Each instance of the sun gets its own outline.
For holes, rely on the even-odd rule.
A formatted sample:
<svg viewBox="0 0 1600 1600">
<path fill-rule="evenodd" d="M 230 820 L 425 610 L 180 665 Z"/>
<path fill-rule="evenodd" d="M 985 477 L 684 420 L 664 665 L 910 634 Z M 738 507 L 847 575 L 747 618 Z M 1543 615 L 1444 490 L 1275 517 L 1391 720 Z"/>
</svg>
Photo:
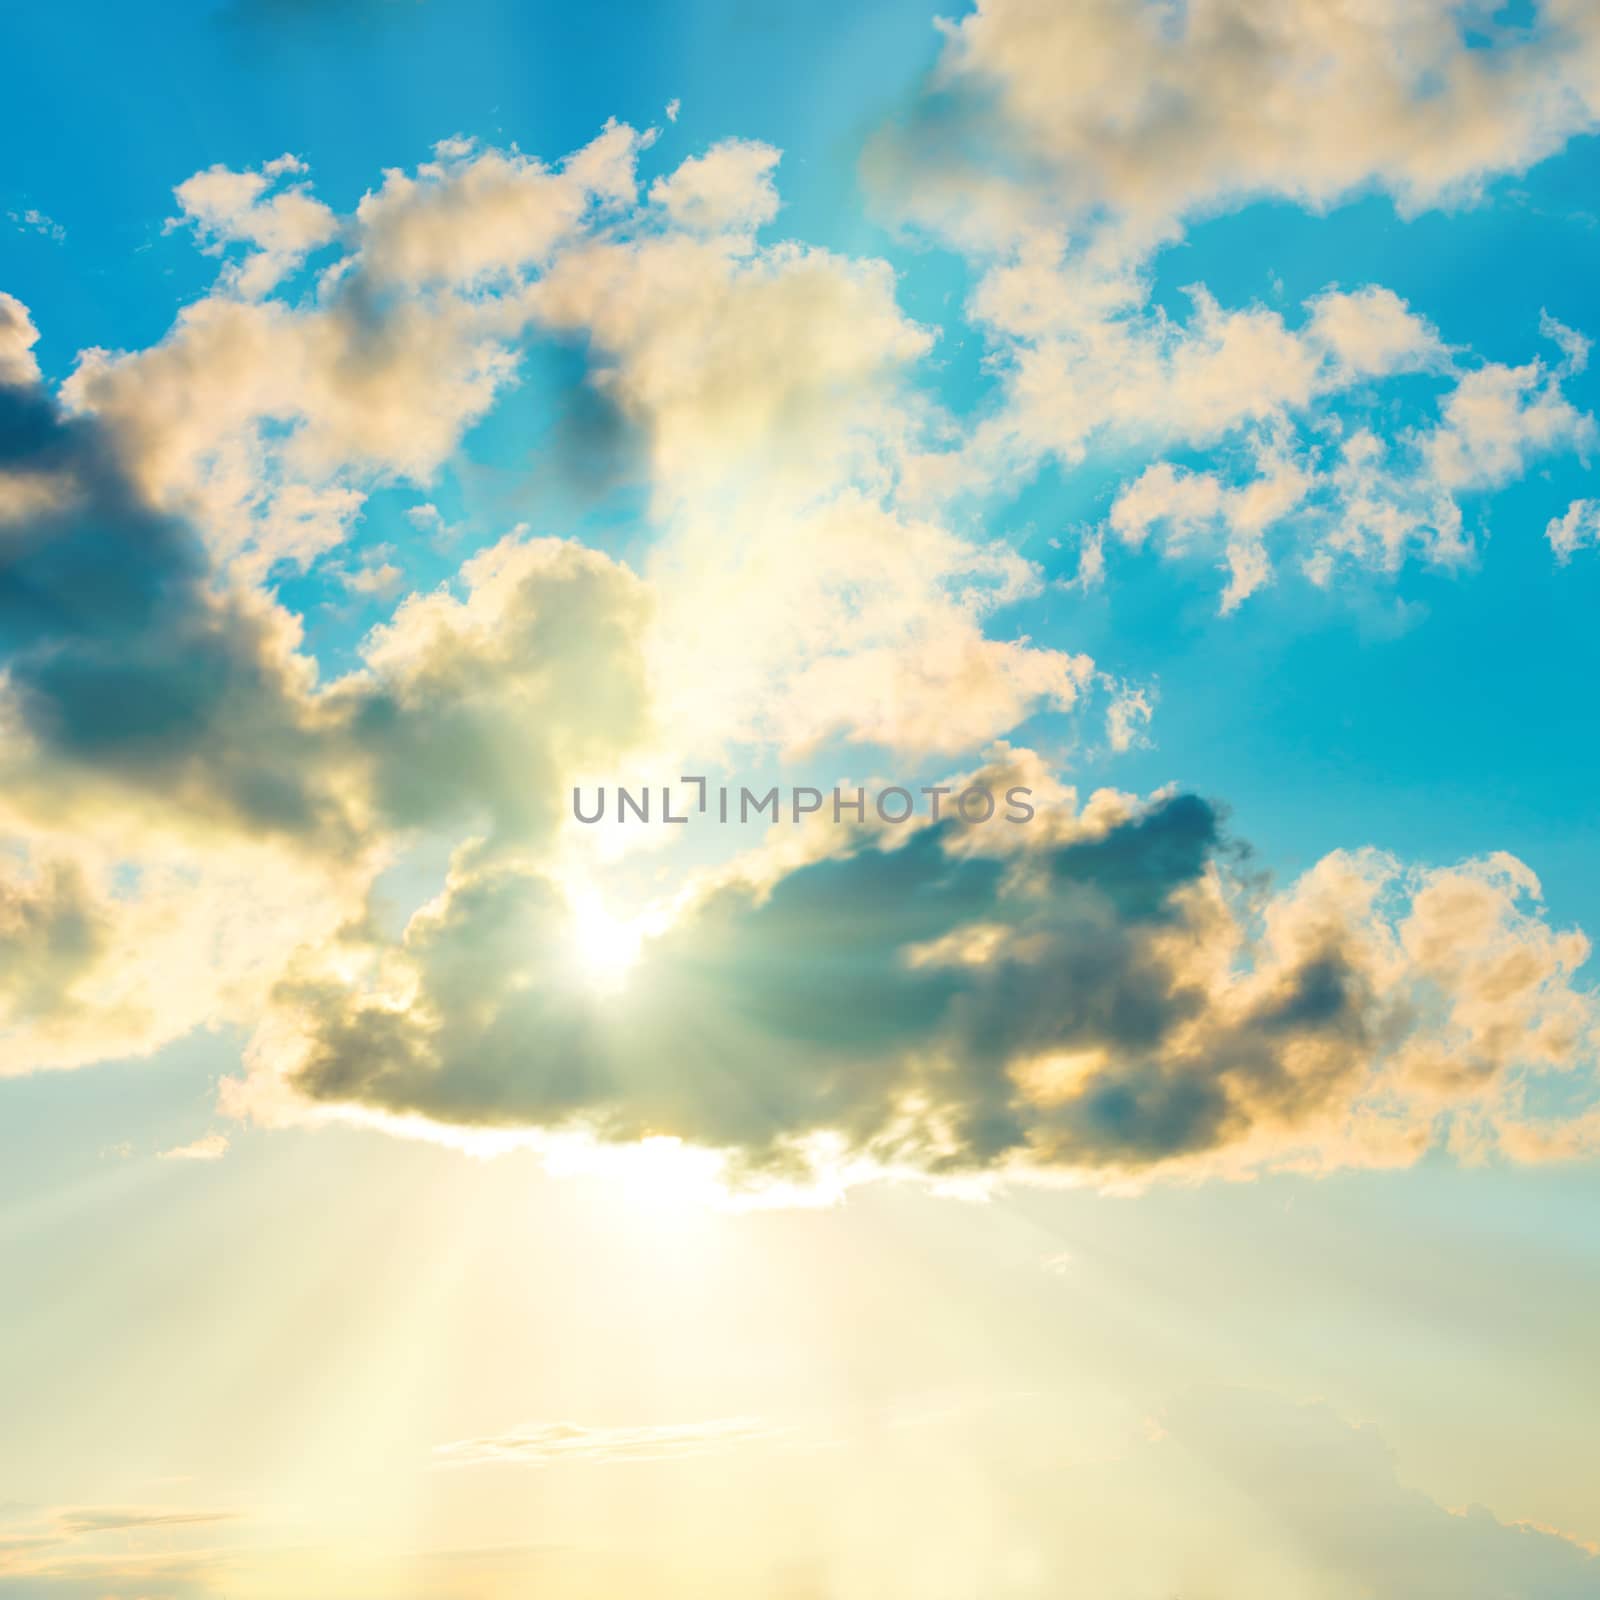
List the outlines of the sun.
<svg viewBox="0 0 1600 1600">
<path fill-rule="evenodd" d="M 576 960 L 582 977 L 589 986 L 602 993 L 616 993 L 625 987 L 628 974 L 638 960 L 643 934 L 640 920 L 620 918 L 611 913 L 593 891 L 584 891 L 573 898 Z"/>
</svg>

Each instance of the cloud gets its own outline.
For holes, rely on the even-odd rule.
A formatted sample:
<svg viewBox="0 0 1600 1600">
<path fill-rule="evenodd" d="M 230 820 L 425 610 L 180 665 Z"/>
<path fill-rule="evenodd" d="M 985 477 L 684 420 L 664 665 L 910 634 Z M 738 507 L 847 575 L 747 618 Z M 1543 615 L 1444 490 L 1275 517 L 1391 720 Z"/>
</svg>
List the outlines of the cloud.
<svg viewBox="0 0 1600 1600">
<path fill-rule="evenodd" d="M 225 1134 L 213 1131 L 190 1143 L 160 1152 L 159 1159 L 198 1162 L 214 1162 L 223 1158 L 230 1147 L 229 1138 Z"/>
<path fill-rule="evenodd" d="M 1390 291 L 1372 285 L 1356 291 L 1329 290 L 1308 300 L 1298 329 L 1268 307 L 1225 310 L 1201 284 L 1187 289 L 1193 313 L 1181 321 L 1145 303 L 1146 287 L 1137 280 L 1085 283 L 1083 271 L 1050 250 L 995 269 L 986 276 L 974 298 L 973 315 L 1010 341 L 1005 366 L 1009 405 L 979 435 L 974 448 L 995 452 L 1047 450 L 1074 464 L 1093 446 L 1163 442 L 1209 445 L 1245 427 L 1270 425 L 1367 380 L 1438 367 L 1446 354 L 1435 329 Z"/>
<path fill-rule="evenodd" d="M 95 414 L 115 434 L 128 471 L 155 507 L 187 516 L 217 554 L 254 582 L 285 562 L 302 568 L 341 542 L 371 487 L 398 477 L 424 484 L 517 372 L 516 343 L 526 322 L 516 297 L 523 277 L 634 194 L 633 167 L 642 136 L 615 123 L 556 167 L 457 138 L 443 141 L 413 175 L 393 168 L 344 220 L 312 196 L 300 161 L 285 155 L 255 171 L 207 170 L 177 186 L 180 213 L 212 253 L 245 242 L 254 253 L 227 266 L 214 292 L 184 309 L 164 339 L 141 351 L 85 350 L 62 393 L 70 408 Z M 269 294 L 308 250 L 338 239 L 342 249 L 307 302 Z"/>
<path fill-rule="evenodd" d="M 67 236 L 66 229 L 48 215 L 36 208 L 29 207 L 19 211 L 8 211 L 7 216 L 19 230 L 38 233 L 58 243 L 64 242 Z"/>
<path fill-rule="evenodd" d="M 1546 528 L 1546 537 L 1559 563 L 1565 565 L 1578 550 L 1600 544 L 1600 500 L 1578 499 L 1573 501 L 1561 517 L 1551 519 Z"/>
<path fill-rule="evenodd" d="M 414 917 L 401 942 L 306 965 L 284 985 L 249 1054 L 253 1077 L 229 1090 L 232 1110 L 305 1102 L 456 1126 L 583 1133 L 618 1142 L 665 1134 L 728 1153 L 733 1165 L 778 1175 L 807 1170 L 809 1149 L 924 1171 L 1095 1175 L 1104 1181 L 1155 1174 L 1405 1164 L 1470 1126 L 1490 1148 L 1532 1075 L 1593 1069 L 1594 1003 L 1573 981 L 1589 946 L 1541 918 L 1533 876 L 1508 856 L 1418 873 L 1373 852 L 1329 855 L 1288 888 L 1253 902 L 1213 807 L 1189 794 L 1136 803 L 1103 794 L 1082 811 L 1050 811 L 1036 828 L 943 823 L 861 832 L 850 845 L 762 878 L 726 876 L 645 945 L 620 1004 L 600 999 L 574 976 L 569 905 L 556 885 L 523 869 L 459 867 L 444 895 Z M 1019 780 L 1022 757 L 990 784 Z"/>
<path fill-rule="evenodd" d="M 1253 470 L 1240 472 L 1234 457 L 1198 470 L 1158 461 L 1117 492 L 1107 527 L 1123 544 L 1137 548 L 1155 533 L 1168 556 L 1183 556 L 1198 546 L 1220 548 L 1229 576 L 1221 607 L 1227 612 L 1274 579 L 1269 536 L 1297 551 L 1300 566 L 1320 584 L 1345 565 L 1392 573 L 1411 557 L 1449 568 L 1471 560 L 1476 543 L 1464 520 L 1462 497 L 1502 487 L 1522 475 L 1532 461 L 1561 451 L 1589 452 L 1597 437 L 1594 419 L 1571 404 L 1560 387 L 1566 370 L 1535 360 L 1517 367 L 1492 362 L 1460 373 L 1440 398 L 1433 422 L 1385 438 L 1361 416 L 1313 412 L 1305 423 L 1285 415 L 1247 438 L 1243 450 Z M 1560 531 L 1549 536 L 1559 552 Z"/>
<path fill-rule="evenodd" d="M 227 1552 L 191 1545 L 190 1540 L 236 1520 L 236 1513 L 186 1507 L 63 1506 L 7 1519 L 0 1531 L 0 1595 L 83 1597 L 88 1600 L 121 1593 L 197 1596 L 216 1594 L 232 1560 Z M 108 1548 L 107 1538 L 128 1535 L 142 1536 L 140 1545 L 131 1547 L 124 1540 Z"/>
<path fill-rule="evenodd" d="M 640 639 L 649 611 L 641 584 L 624 567 L 580 546 L 512 535 L 470 560 L 453 590 L 413 597 L 363 643 L 356 670 L 325 684 L 301 645 L 298 619 L 262 592 L 233 580 L 185 517 L 159 509 L 126 467 L 127 439 L 99 416 L 66 414 L 19 360 L 17 383 L 0 385 L 0 482 L 14 491 L 0 529 L 0 942 L 16 950 L 0 984 L 0 1027 L 8 1073 L 147 1052 L 199 1024 L 247 1016 L 298 941 L 323 939 L 361 910 L 367 885 L 412 830 L 475 826 L 505 844 L 527 845 L 553 830 L 568 773 L 609 760 L 643 735 L 649 712 Z M 33 337 L 26 313 L 13 301 L 3 309 L 24 355 Z"/>
<path fill-rule="evenodd" d="M 39 337 L 26 306 L 12 295 L 0 291 L 0 384 L 12 387 L 28 385 L 38 381 L 39 370 L 31 349 Z"/>
<path fill-rule="evenodd" d="M 65 415 L 41 387 L 25 382 L 0 387 L 0 476 L 14 483 L 53 485 L 0 530 L 0 646 L 5 662 L 0 714 L 9 734 L 4 765 L 15 804 L 54 794 L 71 775 L 76 801 L 101 778 L 143 795 L 149 808 L 178 808 L 197 820 L 231 821 L 267 833 L 339 832 L 343 807 L 310 758 L 317 737 L 308 663 L 295 656 L 296 628 L 285 614 L 258 596 L 214 590 L 205 548 L 182 520 L 155 510 L 126 473 L 118 445 L 98 420 Z"/>
<path fill-rule="evenodd" d="M 771 175 L 782 155 L 775 147 L 756 141 L 726 140 L 711 147 L 703 156 L 687 158 L 671 175 L 661 178 L 651 187 L 650 201 L 662 207 L 676 225 L 696 233 L 750 232 L 773 219 L 780 203 Z"/>
<path fill-rule="evenodd" d="M 417 827 L 448 822 L 490 827 L 498 836 L 525 841 L 547 835 L 564 812 L 567 778 L 605 763 L 646 736 L 650 706 L 641 641 L 649 613 L 649 595 L 627 568 L 579 544 L 511 535 L 472 557 L 462 568 L 458 587 L 410 597 L 364 642 L 362 669 L 330 687 L 327 698 L 354 753 L 366 764 L 375 805 L 390 827 Z"/>
<path fill-rule="evenodd" d="M 594 208 L 630 201 L 635 189 L 634 162 L 643 141 L 633 129 L 613 121 L 598 138 L 554 170 L 519 153 L 477 148 L 472 141 L 456 138 L 437 145 L 435 160 L 420 167 L 415 178 L 393 168 L 377 191 L 368 193 L 355 210 L 361 253 L 360 269 L 375 284 L 416 288 L 429 284 L 469 285 L 549 261 L 558 247 L 578 234 Z"/>
<path fill-rule="evenodd" d="M 1460 497 L 1504 488 L 1539 458 L 1591 448 L 1595 426 L 1560 391 L 1587 359 L 1588 340 L 1543 315 L 1540 328 L 1562 351 L 1560 364 L 1473 362 L 1386 287 L 1331 288 L 1307 302 L 1299 326 L 1260 304 L 1225 310 L 1202 284 L 1188 289 L 1194 312 L 1179 317 L 1153 300 L 1154 262 L 1192 223 L 1270 196 L 1320 210 L 1373 188 L 1388 192 L 1405 212 L 1475 200 L 1495 174 L 1521 171 L 1595 125 L 1600 111 L 1600 30 L 1587 7 L 1551 0 L 1514 23 L 1470 9 L 1324 0 L 1270 14 L 1244 0 L 1174 8 L 1103 0 L 1053 8 L 1025 0 L 988 0 L 945 30 L 941 59 L 904 114 L 869 143 L 862 170 L 889 216 L 926 227 L 967 254 L 978 276 L 968 309 L 988 339 L 997 389 L 970 438 L 929 477 L 982 495 L 1013 493 L 1050 458 L 1075 466 L 1092 450 L 1217 452 L 1211 462 L 1153 463 L 1122 506 L 1122 535 L 1135 544 L 1159 521 L 1166 550 L 1212 549 L 1227 573 L 1221 609 L 1231 611 L 1275 580 L 1277 542 L 1318 585 L 1350 566 L 1393 574 L 1409 556 L 1460 567 L 1476 545 Z M 1408 391 L 1385 387 L 1411 374 L 1451 379 L 1433 427 L 1394 427 Z M 1095 581 L 1107 570 L 1103 529 L 1085 544 L 1081 577 Z M 1161 498 L 1169 508 L 1140 521 L 1131 502 Z"/>
<path fill-rule="evenodd" d="M 1470 198 L 1495 174 L 1522 171 L 1595 125 L 1600 109 L 1600 28 L 1582 0 L 1546 0 L 1518 23 L 1496 22 L 1484 8 L 1418 7 L 1405 0 L 1316 0 L 1294 7 L 1263 9 L 1244 0 L 1217 0 L 1180 9 L 1098 0 L 1061 7 L 1028 0 L 985 0 L 959 22 L 947 25 L 940 63 L 905 125 L 885 134 L 875 155 L 880 172 L 923 152 L 927 184 L 901 190 L 907 205 L 950 228 L 964 206 L 969 228 L 1027 219 L 1034 190 L 1047 189 L 1053 206 L 1073 219 L 1105 217 L 1150 238 L 1184 219 L 1268 195 L 1321 208 L 1365 187 L 1386 190 L 1408 211 Z"/>
<path fill-rule="evenodd" d="M 299 647 L 297 620 L 257 592 L 219 584 L 209 551 L 183 519 L 156 511 L 124 471 L 117 441 L 97 418 L 64 416 L 38 387 L 0 389 L 0 472 L 67 482 L 62 503 L 0 532 L 0 644 L 7 652 L 0 706 L 17 739 L 7 771 L 17 806 L 81 806 L 110 784 L 190 829 L 204 823 L 343 853 L 380 839 L 384 831 L 474 810 L 525 821 L 555 804 L 542 777 L 564 758 L 591 760 L 636 738 L 645 696 L 637 640 L 646 608 L 637 582 L 624 568 L 575 544 L 510 536 L 467 562 L 459 577 L 464 595 L 413 596 L 363 644 L 360 669 L 326 686 Z"/>
<path fill-rule="evenodd" d="M 589 242 L 565 254 L 526 294 L 536 324 L 589 341 L 592 382 L 649 441 L 652 511 L 662 531 L 646 568 L 659 602 L 651 659 L 664 692 L 663 722 L 697 759 L 736 740 L 767 741 L 796 753 L 834 736 L 910 750 L 970 749 L 1004 732 L 1037 707 L 1072 705 L 1093 674 L 1087 658 L 1017 638 L 993 637 L 989 616 L 1041 586 L 1036 568 L 1004 545 L 967 538 L 905 503 L 896 485 L 931 420 L 909 381 L 932 338 L 900 311 L 888 265 L 788 243 L 754 248 L 747 239 L 674 232 Z"/>
<path fill-rule="evenodd" d="M 645 950 L 625 1006 L 603 1006 L 573 968 L 564 796 L 628 754 L 703 762 L 742 744 L 793 758 L 834 742 L 961 758 L 1032 716 L 1107 694 L 1110 746 L 1134 744 L 1152 703 L 1075 653 L 1007 630 L 1007 609 L 1042 592 L 1039 568 L 950 508 L 991 467 L 1128 439 L 1246 454 L 1252 475 L 1158 461 L 1119 494 L 1083 576 L 1113 538 L 1222 546 L 1230 607 L 1271 580 L 1267 537 L 1292 525 L 1303 564 L 1470 553 L 1457 496 L 1488 489 L 1593 433 L 1561 388 L 1584 358 L 1580 339 L 1545 319 L 1561 363 L 1472 364 L 1391 291 L 1328 289 L 1293 313 L 1223 306 L 1197 285 L 1182 319 L 1154 307 L 1138 270 L 1040 235 L 987 271 L 973 310 L 1005 345 L 1006 403 L 967 439 L 918 385 L 935 336 L 904 313 L 889 264 L 754 235 L 775 204 L 773 149 L 731 141 L 688 159 L 640 200 L 634 166 L 647 137 L 618 124 L 556 164 L 447 139 L 415 173 L 391 172 L 334 231 L 292 158 L 191 179 L 179 203 L 207 241 L 287 258 L 326 237 L 341 253 L 303 299 L 224 280 L 146 351 L 85 354 L 59 400 L 40 385 L 26 309 L 0 301 L 0 603 L 4 937 L 29 953 L 0 995 L 13 1071 L 148 1050 L 205 1021 L 253 1025 L 249 1072 L 229 1104 L 261 1115 L 348 1114 L 626 1141 L 664 1132 L 770 1174 L 823 1143 L 859 1161 L 927 1170 L 1118 1176 L 1408 1160 L 1446 1138 L 1463 1151 L 1538 1144 L 1518 1098 L 1533 1074 L 1589 1064 L 1589 999 L 1571 983 L 1583 942 L 1548 926 L 1522 864 L 1496 857 L 1430 875 L 1370 852 L 1331 855 L 1276 897 L 1258 897 L 1207 801 L 1102 797 L 1027 837 L 974 836 L 947 823 L 793 851 L 699 886 Z M 344 674 L 325 678 L 267 575 L 327 558 L 381 483 L 428 479 L 509 383 L 530 335 L 581 345 L 585 386 L 644 441 L 652 547 L 637 571 L 582 545 L 514 529 L 371 629 Z M 1400 375 L 1443 386 L 1433 419 L 1387 442 L 1325 409 Z M 459 846 L 446 888 L 395 937 L 376 879 L 418 841 Z M 1454 966 L 1420 934 L 1445 885 L 1479 920 Z M 401 567 L 330 564 L 339 587 L 383 588 Z"/>
<path fill-rule="evenodd" d="M 286 153 L 255 171 L 234 171 L 218 163 L 180 184 L 174 192 L 180 207 L 180 216 L 168 222 L 169 229 L 188 222 L 209 253 L 220 254 L 227 244 L 243 242 L 254 247 L 254 253 L 241 263 L 232 263 L 224 274 L 224 284 L 249 299 L 265 294 L 314 250 L 334 239 L 338 224 L 333 211 L 310 195 L 304 182 L 282 185 L 282 179 L 303 175 L 307 169 L 295 156 Z"/>
<path fill-rule="evenodd" d="M 88 900 L 80 871 L 68 862 L 58 860 L 30 877 L 8 875 L 0 880 L 0 969 L 0 1015 L 20 1021 L 65 1010 L 71 989 L 92 968 L 103 946 L 104 931 L 97 913 Z"/>
<path fill-rule="evenodd" d="M 776 210 L 775 148 L 733 139 L 687 159 L 638 200 L 634 163 L 650 137 L 617 123 L 556 165 L 450 138 L 414 174 L 392 169 L 339 226 L 340 257 L 321 274 L 314 301 L 243 298 L 233 277 L 183 312 L 165 338 L 142 352 L 86 351 L 63 392 L 70 406 L 102 421 L 149 504 L 189 521 L 219 566 L 251 586 L 286 568 L 314 568 L 347 539 L 372 488 L 399 477 L 423 485 L 517 375 L 519 343 L 530 331 L 586 346 L 585 394 L 646 440 L 656 542 L 645 573 L 658 597 L 650 651 L 655 678 L 670 687 L 679 747 L 704 753 L 744 737 L 804 749 L 835 733 L 912 749 L 974 747 L 1037 708 L 1073 704 L 1089 672 L 1081 656 L 994 634 L 994 610 L 1039 588 L 1037 570 L 1005 547 L 956 534 L 932 508 L 901 505 L 896 486 L 924 437 L 941 427 L 913 380 L 933 336 L 902 313 L 889 265 L 786 242 L 758 248 L 750 232 Z M 269 263 L 332 227 L 321 209 L 290 227 L 290 197 L 312 203 L 297 162 L 285 156 L 252 174 L 212 170 L 179 186 L 179 204 L 211 243 L 253 238 L 265 289 Z M 290 176 L 281 228 L 265 214 L 274 185 Z"/>
<path fill-rule="evenodd" d="M 1143 731 L 1153 718 L 1156 692 L 1148 687 L 1132 687 L 1124 685 L 1117 689 L 1107 712 L 1107 739 L 1113 751 L 1122 752 L 1147 742 Z"/>
<path fill-rule="evenodd" d="M 609 1427 L 586 1427 L 569 1423 L 527 1424 L 504 1433 L 436 1446 L 433 1457 L 439 1466 L 458 1467 L 505 1464 L 541 1467 L 574 1460 L 589 1463 L 654 1462 L 719 1453 L 771 1438 L 775 1430 L 758 1419 L 730 1418 L 689 1423 Z"/>
</svg>

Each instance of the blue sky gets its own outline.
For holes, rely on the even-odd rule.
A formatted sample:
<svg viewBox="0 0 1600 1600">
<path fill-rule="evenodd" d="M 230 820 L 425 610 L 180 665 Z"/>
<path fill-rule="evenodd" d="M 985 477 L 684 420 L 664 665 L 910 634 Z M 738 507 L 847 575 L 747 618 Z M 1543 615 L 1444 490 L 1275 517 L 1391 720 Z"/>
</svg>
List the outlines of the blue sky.
<svg viewBox="0 0 1600 1600">
<path fill-rule="evenodd" d="M 1518 7 L 994 0 L 939 23 L 925 3 L 528 6 L 435 0 L 235 0 L 161 8 L 12 6 L 0 210 L 0 1275 L 17 1290 L 0 1325 L 0 1595 L 806 1595 L 1576 1598 L 1600 1582 L 1587 1334 L 1596 1316 L 1600 1037 L 1588 940 L 1600 926 L 1592 618 L 1600 593 L 1595 283 L 1600 280 L 1600 29 L 1577 0 Z M 692 771 L 737 785 L 1029 787 L 1036 823 L 640 827 L 575 825 L 571 788 L 671 782 Z"/>
</svg>

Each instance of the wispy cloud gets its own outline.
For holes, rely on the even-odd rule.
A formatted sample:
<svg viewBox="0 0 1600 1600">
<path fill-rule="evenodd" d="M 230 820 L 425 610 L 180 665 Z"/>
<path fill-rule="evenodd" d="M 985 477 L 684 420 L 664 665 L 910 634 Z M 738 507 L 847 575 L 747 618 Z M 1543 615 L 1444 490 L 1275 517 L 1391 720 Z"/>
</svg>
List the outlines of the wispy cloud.
<svg viewBox="0 0 1600 1600">
<path fill-rule="evenodd" d="M 657 1461 L 718 1453 L 774 1437 L 782 1431 L 760 1419 L 738 1417 L 685 1423 L 611 1427 L 590 1427 L 567 1422 L 527 1423 L 500 1434 L 442 1444 L 433 1450 L 436 1465 L 453 1467 L 501 1464 L 544 1466 L 567 1460 L 595 1462 L 630 1462 Z"/>
<path fill-rule="evenodd" d="M 237 1520 L 232 1512 L 114 1507 L 84 1507 L 64 1510 L 57 1514 L 59 1527 L 70 1536 L 107 1532 L 195 1525 Z"/>
<path fill-rule="evenodd" d="M 218 1132 L 211 1132 L 190 1143 L 160 1152 L 159 1159 L 210 1162 L 218 1161 L 227 1153 L 230 1143 L 228 1135 Z"/>
<path fill-rule="evenodd" d="M 96 1597 L 107 1592 L 105 1585 L 138 1584 L 132 1594 L 173 1596 L 215 1592 L 212 1585 L 229 1559 L 226 1552 L 189 1545 L 191 1537 L 206 1537 L 215 1526 L 240 1520 L 236 1512 L 177 1506 L 78 1505 L 47 1508 L 15 1506 L 9 1516 L 0 1509 L 0 1593 L 83 1593 L 91 1586 Z M 101 1540 L 118 1535 L 149 1535 L 162 1543 L 128 1548 L 125 1538 L 107 1546 Z M 20 1592 L 12 1586 L 19 1581 L 26 1586 Z"/>
</svg>

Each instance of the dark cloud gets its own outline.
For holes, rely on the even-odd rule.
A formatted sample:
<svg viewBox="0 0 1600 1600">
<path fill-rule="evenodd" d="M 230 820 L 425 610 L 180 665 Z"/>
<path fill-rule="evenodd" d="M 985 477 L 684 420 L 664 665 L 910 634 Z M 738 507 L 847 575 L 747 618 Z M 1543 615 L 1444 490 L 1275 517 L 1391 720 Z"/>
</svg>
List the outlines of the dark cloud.
<svg viewBox="0 0 1600 1600">
<path fill-rule="evenodd" d="M 0 387 L 0 467 L 18 487 L 35 486 L 39 505 L 0 526 L 0 654 L 17 723 L 41 761 L 60 777 L 108 778 L 210 817 L 261 830 L 305 834 L 339 828 L 338 805 L 313 757 L 316 729 L 278 620 L 268 606 L 220 591 L 202 542 L 183 521 L 154 511 L 136 489 L 107 432 L 91 418 L 66 416 L 41 387 Z"/>
<path fill-rule="evenodd" d="M 343 682 L 319 690 L 313 664 L 297 652 L 293 621 L 266 598 L 230 589 L 191 526 L 148 505 L 105 429 L 92 418 L 68 416 L 38 385 L 0 386 L 0 491 L 9 488 L 22 512 L 0 523 L 0 654 L 7 703 L 26 748 L 12 753 L 11 790 L 37 807 L 79 803 L 108 783 L 187 827 L 198 822 L 286 839 L 322 851 L 347 854 L 391 829 L 451 822 L 490 825 L 499 835 L 526 838 L 555 820 L 564 761 L 610 752 L 640 733 L 645 695 L 636 637 L 644 607 L 633 577 L 604 558 L 556 543 L 507 544 L 475 565 L 494 626 L 459 600 L 435 601 L 387 631 L 382 661 Z"/>
<path fill-rule="evenodd" d="M 1213 807 L 1192 794 L 1164 798 L 1098 832 L 1004 855 L 979 853 L 961 824 L 941 823 L 799 867 L 766 889 L 741 881 L 722 886 L 647 948 L 621 999 L 586 990 L 570 946 L 570 913 L 552 884 L 517 870 L 470 871 L 408 930 L 402 954 L 418 985 L 407 1010 L 358 996 L 337 982 L 297 979 L 277 999 L 308 1043 L 291 1076 L 312 1100 L 367 1105 L 466 1125 L 588 1127 L 622 1140 L 660 1132 L 735 1151 L 757 1168 L 784 1164 L 805 1135 L 831 1130 L 855 1148 L 936 1168 L 979 1169 L 1006 1161 L 1136 1169 L 1230 1145 L 1269 1123 L 1291 1128 L 1349 1098 L 1394 1020 L 1340 942 L 1359 930 L 1334 928 L 1293 958 L 1259 956 L 1250 989 L 1223 986 L 1204 954 L 1234 932 L 1216 885 L 1232 854 Z"/>
</svg>

